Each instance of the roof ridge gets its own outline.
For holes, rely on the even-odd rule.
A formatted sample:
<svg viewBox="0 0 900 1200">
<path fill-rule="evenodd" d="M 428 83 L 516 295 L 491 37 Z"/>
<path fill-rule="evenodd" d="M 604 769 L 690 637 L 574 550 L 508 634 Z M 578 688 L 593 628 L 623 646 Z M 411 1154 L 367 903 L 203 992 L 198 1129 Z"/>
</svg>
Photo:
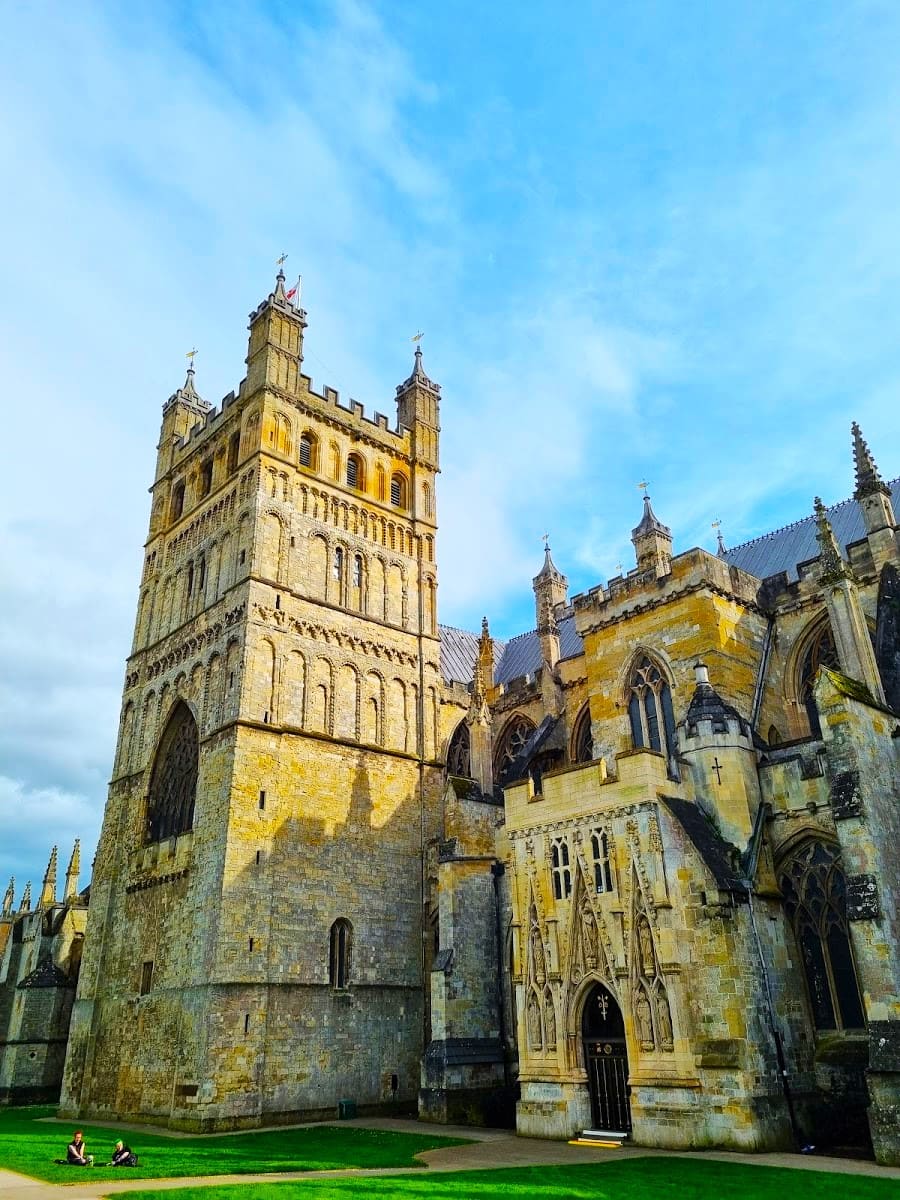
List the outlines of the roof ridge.
<svg viewBox="0 0 900 1200">
<path fill-rule="evenodd" d="M 814 513 L 810 514 L 760 535 L 729 547 L 726 552 L 726 557 L 736 551 L 761 542 L 792 529 L 796 528 L 802 524 L 815 520 Z M 831 512 L 852 503 L 859 504 L 855 497 L 851 496 L 826 507 L 826 512 Z M 900 483 L 900 476 L 895 479 L 887 481 L 887 486 L 892 488 Z"/>
</svg>

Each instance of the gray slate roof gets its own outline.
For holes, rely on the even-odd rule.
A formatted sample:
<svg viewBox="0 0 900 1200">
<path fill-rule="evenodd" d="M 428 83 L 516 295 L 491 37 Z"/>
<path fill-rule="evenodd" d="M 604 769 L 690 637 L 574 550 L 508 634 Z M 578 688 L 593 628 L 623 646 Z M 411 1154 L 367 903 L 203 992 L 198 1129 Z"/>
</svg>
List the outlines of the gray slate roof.
<svg viewBox="0 0 900 1200">
<path fill-rule="evenodd" d="M 797 565 L 819 557 L 819 547 L 816 537 L 816 521 L 813 514 L 804 519 L 727 550 L 724 557 L 728 563 L 760 579 L 786 572 L 790 581 L 798 578 Z M 826 510 L 836 538 L 846 557 L 846 545 L 862 540 L 867 535 L 859 502 L 851 498 L 832 506 Z M 900 509 L 900 477 L 890 482 L 895 510 Z"/>
<path fill-rule="evenodd" d="M 513 637 L 509 642 L 494 640 L 495 656 L 494 671 L 496 684 L 505 684 L 516 678 L 535 673 L 541 666 L 540 642 L 536 630 Z M 478 635 L 441 624 L 439 628 L 441 643 L 441 672 L 445 681 L 454 681 L 470 684 L 473 680 L 479 642 Z M 560 655 L 562 659 L 578 656 L 584 651 L 582 641 L 575 628 L 574 616 L 568 616 L 559 621 Z"/>
<path fill-rule="evenodd" d="M 790 581 L 798 578 L 797 565 L 819 557 L 815 516 L 811 514 L 799 521 L 727 550 L 724 556 L 726 562 L 762 580 L 785 571 Z M 495 683 L 502 684 L 535 672 L 542 666 L 538 633 L 533 629 L 504 642 L 495 639 Z M 479 641 L 477 634 L 447 626 L 440 625 L 441 670 L 444 680 L 469 684 L 473 681 Z M 851 498 L 834 505 L 825 510 L 845 557 L 847 545 L 861 540 L 867 535 L 859 502 Z M 583 652 L 583 643 L 575 628 L 574 616 L 568 616 L 559 621 L 561 659 L 576 657 Z M 889 481 L 895 510 L 900 512 L 900 478 Z"/>
</svg>

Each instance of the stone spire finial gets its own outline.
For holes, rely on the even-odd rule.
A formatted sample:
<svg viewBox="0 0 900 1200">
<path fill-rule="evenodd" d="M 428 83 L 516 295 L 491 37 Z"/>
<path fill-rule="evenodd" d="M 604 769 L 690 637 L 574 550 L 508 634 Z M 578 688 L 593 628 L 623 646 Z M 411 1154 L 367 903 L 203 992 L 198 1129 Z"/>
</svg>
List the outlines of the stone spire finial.
<svg viewBox="0 0 900 1200">
<path fill-rule="evenodd" d="M 27 881 L 20 903 L 18 914 L 24 914 L 31 911 L 31 881 Z"/>
<path fill-rule="evenodd" d="M 440 394 L 440 386 L 428 377 L 423 366 L 423 356 L 421 346 L 417 343 L 414 355 L 414 365 L 411 375 L 401 384 L 396 389 L 398 395 L 415 386 L 421 387 Z"/>
<path fill-rule="evenodd" d="M 57 870 L 57 846 L 53 846 L 44 878 L 38 904 L 38 910 L 42 910 L 55 904 L 56 900 Z"/>
<path fill-rule="evenodd" d="M 80 871 L 80 839 L 76 839 L 66 874 L 64 897 L 64 902 L 69 903 L 78 896 L 78 883 Z"/>
<path fill-rule="evenodd" d="M 873 457 L 865 440 L 862 436 L 859 424 L 855 420 L 851 425 L 856 482 L 854 498 L 859 500 L 868 495 L 880 492 L 889 496 L 890 490 L 881 477 Z"/>
<path fill-rule="evenodd" d="M 12 915 L 12 908 L 14 900 L 15 881 L 14 877 L 11 877 L 3 899 L 2 906 L 0 909 L 0 916 L 7 917 Z"/>
<path fill-rule="evenodd" d="M 820 497 L 816 496 L 814 500 L 814 508 L 818 528 L 816 536 L 820 546 L 821 580 L 826 583 L 847 577 L 850 573 L 849 569 L 843 558 L 827 515 L 827 511 Z"/>
<path fill-rule="evenodd" d="M 645 490 L 643 498 L 643 510 L 641 522 L 633 529 L 631 539 L 635 549 L 637 566 L 640 571 L 654 570 L 658 577 L 669 572 L 672 555 L 672 530 L 660 521 L 653 510 L 649 494 Z"/>
</svg>

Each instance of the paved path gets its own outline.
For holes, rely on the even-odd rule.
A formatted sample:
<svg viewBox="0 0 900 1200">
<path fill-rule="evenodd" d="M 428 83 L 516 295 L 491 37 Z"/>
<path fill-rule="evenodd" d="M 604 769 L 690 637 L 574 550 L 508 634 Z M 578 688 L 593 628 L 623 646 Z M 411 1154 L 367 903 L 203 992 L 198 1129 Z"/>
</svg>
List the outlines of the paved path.
<svg viewBox="0 0 900 1200">
<path fill-rule="evenodd" d="M 691 1157 L 756 1166 L 771 1166 L 900 1180 L 900 1167 L 881 1167 L 873 1162 L 783 1153 L 744 1154 L 719 1151 L 697 1152 L 666 1151 L 632 1146 L 614 1150 L 570 1145 L 564 1142 L 519 1137 L 509 1131 L 423 1124 L 414 1120 L 361 1118 L 345 1123 L 350 1126 L 470 1138 L 470 1144 L 426 1151 L 419 1156 L 432 1172 L 493 1169 L 538 1165 L 548 1167 L 640 1157 Z M 167 1190 L 180 1188 L 360 1176 L 424 1175 L 421 1168 L 382 1168 L 282 1173 L 227 1175 L 158 1180 L 126 1178 L 60 1186 L 30 1179 L 10 1172 L 0 1171 L 0 1199 L 7 1200 L 98 1200 L 105 1196 L 145 1189 Z"/>
</svg>

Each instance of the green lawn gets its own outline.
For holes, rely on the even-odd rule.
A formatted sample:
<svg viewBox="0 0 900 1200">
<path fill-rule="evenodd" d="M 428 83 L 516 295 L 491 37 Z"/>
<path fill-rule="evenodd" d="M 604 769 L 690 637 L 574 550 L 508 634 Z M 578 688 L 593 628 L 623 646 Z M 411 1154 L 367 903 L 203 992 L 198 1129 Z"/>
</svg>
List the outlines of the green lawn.
<svg viewBox="0 0 900 1200">
<path fill-rule="evenodd" d="M 347 1126 L 320 1126 L 301 1129 L 254 1132 L 225 1136 L 209 1135 L 177 1139 L 148 1133 L 116 1133 L 114 1129 L 81 1124 L 64 1125 L 41 1122 L 37 1118 L 56 1115 L 52 1107 L 0 1108 L 0 1167 L 49 1182 L 71 1184 L 107 1179 L 164 1178 L 239 1173 L 255 1173 L 367 1167 L 418 1166 L 413 1156 L 422 1151 L 449 1145 L 465 1144 L 458 1139 L 361 1129 Z M 139 1155 L 139 1168 L 78 1168 L 55 1164 L 53 1159 L 64 1158 L 74 1128 L 82 1128 L 88 1151 L 98 1164 L 108 1159 L 118 1135 Z"/>
<path fill-rule="evenodd" d="M 597 1164 L 507 1169 L 398 1177 L 377 1177 L 209 1187 L 129 1193 L 129 1200 L 350 1200 L 364 1194 L 367 1200 L 514 1200 L 517 1196 L 523 1200 L 784 1200 L 787 1195 L 793 1200 L 895 1200 L 900 1190 L 897 1180 L 830 1174 L 673 1157 L 646 1159 L 601 1159 Z"/>
</svg>

